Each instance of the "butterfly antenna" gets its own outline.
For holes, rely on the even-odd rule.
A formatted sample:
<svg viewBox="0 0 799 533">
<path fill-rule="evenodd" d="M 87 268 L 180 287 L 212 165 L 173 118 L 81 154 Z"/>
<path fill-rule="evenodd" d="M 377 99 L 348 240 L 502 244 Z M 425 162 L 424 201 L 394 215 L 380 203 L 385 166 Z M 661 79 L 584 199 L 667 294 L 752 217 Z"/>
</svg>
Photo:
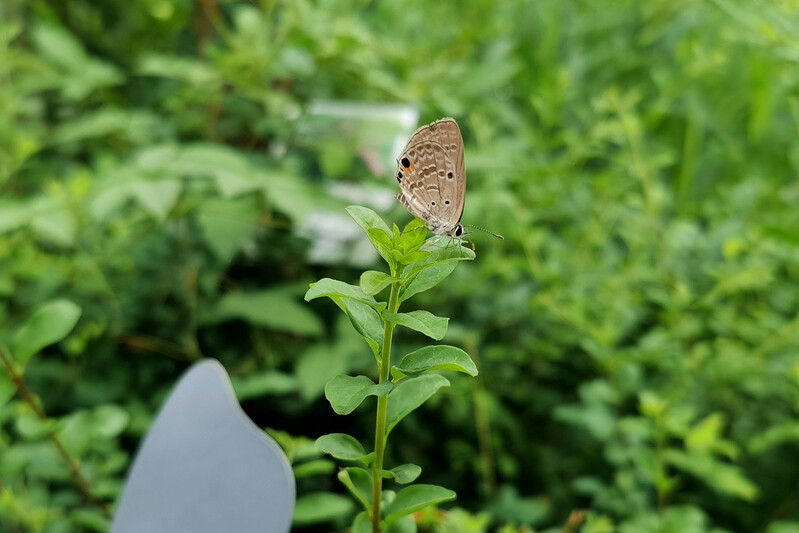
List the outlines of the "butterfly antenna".
<svg viewBox="0 0 799 533">
<path fill-rule="evenodd" d="M 500 239 L 504 240 L 504 236 L 501 235 L 490 231 L 484 228 L 478 226 L 470 225 L 463 225 L 466 227 L 476 229 L 492 235 Z"/>
</svg>

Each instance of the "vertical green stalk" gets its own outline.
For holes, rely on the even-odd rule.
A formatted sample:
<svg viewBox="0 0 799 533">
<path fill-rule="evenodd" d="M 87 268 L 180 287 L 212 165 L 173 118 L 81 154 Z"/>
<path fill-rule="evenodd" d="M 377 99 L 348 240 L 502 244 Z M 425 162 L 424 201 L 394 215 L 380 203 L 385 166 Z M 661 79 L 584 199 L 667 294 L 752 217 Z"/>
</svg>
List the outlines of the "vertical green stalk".
<svg viewBox="0 0 799 533">
<path fill-rule="evenodd" d="M 383 468 L 384 455 L 386 443 L 386 434 L 387 396 L 378 396 L 375 432 L 375 448 L 376 458 L 373 464 L 373 485 L 372 496 L 373 500 L 372 515 L 372 533 L 380 533 L 382 478 L 380 472 Z M 394 324 L 388 321 L 384 321 L 384 336 L 379 369 L 380 374 L 379 384 L 389 380 L 391 357 L 391 348 Z M 397 313 L 399 306 L 398 294 L 400 286 L 400 282 L 396 282 L 391 285 L 391 290 L 387 310 L 391 313 Z M 392 277 L 396 273 L 392 270 Z"/>
</svg>

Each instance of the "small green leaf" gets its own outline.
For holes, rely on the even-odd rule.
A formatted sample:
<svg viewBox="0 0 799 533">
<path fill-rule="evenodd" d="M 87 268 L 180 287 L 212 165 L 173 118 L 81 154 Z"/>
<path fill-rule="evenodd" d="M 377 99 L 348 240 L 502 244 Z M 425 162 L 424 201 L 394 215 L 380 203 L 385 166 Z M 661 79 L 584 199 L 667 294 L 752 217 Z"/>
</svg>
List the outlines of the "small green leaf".
<svg viewBox="0 0 799 533">
<path fill-rule="evenodd" d="M 379 215 L 372 210 L 358 205 L 347 206 L 346 210 L 350 216 L 354 219 L 357 224 L 365 230 L 374 229 L 382 230 L 387 236 L 391 236 L 391 231 L 389 227 L 382 219 Z"/>
<path fill-rule="evenodd" d="M 128 425 L 130 421 L 130 416 L 126 410 L 116 405 L 111 404 L 98 406 L 92 413 L 92 424 L 93 438 L 110 439 L 118 437 Z"/>
<path fill-rule="evenodd" d="M 673 449 L 665 451 L 664 458 L 667 463 L 694 476 L 718 492 L 742 499 L 749 502 L 756 500 L 759 493 L 759 487 L 747 478 L 740 467 L 720 461 L 710 456 L 702 454 L 690 454 L 679 450 Z"/>
<path fill-rule="evenodd" d="M 296 504 L 292 521 L 293 525 L 304 525 L 311 524 L 333 520 L 351 513 L 353 505 L 351 500 L 344 496 L 338 494 L 323 492 L 318 492 L 304 495 L 298 498 Z"/>
<path fill-rule="evenodd" d="M 318 459 L 295 465 L 293 465 L 293 472 L 295 479 L 323 474 L 328 475 L 335 471 L 337 467 L 333 461 L 326 459 Z"/>
<path fill-rule="evenodd" d="M 438 345 L 434 346 L 427 346 L 410 353 L 403 357 L 398 366 L 393 367 L 392 375 L 395 382 L 406 375 L 416 375 L 435 370 L 451 370 L 466 373 L 474 377 L 478 374 L 477 367 L 467 353 L 456 347 L 445 345 Z"/>
<path fill-rule="evenodd" d="M 344 415 L 349 414 L 361 404 L 370 395 L 383 396 L 387 394 L 392 390 L 393 384 L 388 381 L 381 384 L 377 384 L 365 376 L 355 376 L 339 375 L 332 379 L 325 387 L 325 395 L 334 410 L 337 414 Z"/>
<path fill-rule="evenodd" d="M 372 478 L 370 472 L 362 468 L 356 467 L 348 467 L 340 470 L 337 476 L 339 480 L 364 507 L 367 511 L 371 509 L 372 498 L 371 493 Z"/>
<path fill-rule="evenodd" d="M 54 206 L 50 207 L 44 207 L 48 204 L 53 205 L 48 201 L 42 201 L 38 207 L 36 216 L 32 217 L 30 221 L 30 227 L 37 236 L 42 239 L 57 246 L 69 247 L 74 245 L 76 240 L 78 227 L 74 213 L 67 209 Z"/>
<path fill-rule="evenodd" d="M 14 350 L 16 360 L 23 364 L 27 363 L 30 358 L 44 348 L 62 340 L 73 330 L 81 314 L 81 308 L 73 302 L 66 300 L 56 300 L 47 303 L 38 308 L 19 331 L 15 339 Z"/>
<path fill-rule="evenodd" d="M 329 278 L 324 278 L 315 283 L 312 283 L 304 297 L 306 301 L 321 297 L 329 297 L 334 300 L 336 297 L 353 299 L 377 309 L 381 309 L 385 307 L 385 303 L 377 302 L 374 298 L 363 293 L 360 287 L 348 284 L 341 281 Z"/>
<path fill-rule="evenodd" d="M 353 523 L 351 533 L 372 533 L 372 527 L 369 515 L 365 510 L 357 515 Z"/>
<path fill-rule="evenodd" d="M 424 259 L 408 267 L 403 274 L 406 276 L 410 276 L 427 268 L 437 265 L 449 262 L 455 262 L 468 260 L 472 260 L 476 257 L 474 252 L 470 249 L 456 243 L 452 243 L 441 246 L 424 246 L 423 249 L 427 254 Z"/>
<path fill-rule="evenodd" d="M 446 334 L 449 319 L 436 316 L 426 311 L 420 310 L 403 313 L 394 314 L 384 310 L 381 315 L 383 319 L 409 328 L 422 333 L 436 340 L 441 340 Z"/>
<path fill-rule="evenodd" d="M 263 372 L 245 376 L 234 376 L 231 378 L 233 386 L 237 399 L 242 402 L 248 399 L 269 395 L 283 395 L 296 392 L 300 386 L 295 375 L 274 371 L 267 370 Z"/>
<path fill-rule="evenodd" d="M 395 281 L 390 275 L 382 272 L 369 270 L 363 273 L 360 278 L 360 286 L 363 292 L 368 296 L 374 296 Z"/>
<path fill-rule="evenodd" d="M 225 264 L 229 263 L 251 237 L 258 225 L 258 218 L 261 212 L 255 195 L 249 195 L 242 198 L 215 198 L 205 199 L 194 211 L 198 225 L 202 229 L 206 244 L 221 262 Z"/>
<path fill-rule="evenodd" d="M 435 374 L 428 374 L 404 380 L 394 387 L 389 396 L 387 411 L 387 436 L 396 425 L 400 421 L 411 412 L 420 406 L 443 386 L 449 386 L 449 381 L 441 375 Z"/>
<path fill-rule="evenodd" d="M 199 322 L 203 324 L 214 324 L 237 319 L 245 320 L 251 324 L 274 330 L 309 336 L 316 336 L 321 334 L 323 330 L 322 322 L 306 306 L 299 304 L 296 298 L 282 289 L 272 289 L 270 290 L 233 292 L 226 294 L 206 312 L 201 314 Z"/>
<path fill-rule="evenodd" d="M 753 454 L 759 454 L 783 443 L 795 442 L 799 442 L 799 422 L 787 421 L 770 427 L 764 431 L 756 433 L 750 440 L 748 446 L 749 452 Z"/>
<path fill-rule="evenodd" d="M 413 251 L 406 252 L 399 256 L 398 262 L 403 265 L 409 265 L 420 261 L 425 259 L 430 253 L 425 251 L 417 250 Z"/>
<path fill-rule="evenodd" d="M 393 475 L 396 482 L 402 484 L 412 483 L 420 475 L 422 470 L 420 466 L 411 463 L 400 465 L 391 469 L 390 471 Z"/>
<path fill-rule="evenodd" d="M 406 225 L 401 234 L 399 239 L 395 239 L 396 246 L 401 250 L 405 252 L 417 250 L 424 244 L 428 233 L 428 230 L 425 223 L 419 219 L 414 219 Z"/>
<path fill-rule="evenodd" d="M 393 500 L 386 508 L 385 520 L 387 524 L 395 521 L 402 517 L 421 510 L 427 507 L 440 503 L 456 499 L 456 493 L 448 489 L 434 485 L 419 484 L 408 487 L 400 491 Z"/>
<path fill-rule="evenodd" d="M 362 445 L 353 437 L 349 435 L 341 433 L 331 433 L 333 434 L 324 435 L 318 438 L 315 442 L 316 447 L 328 454 L 338 459 L 352 461 L 362 460 L 368 456 Z"/>
<path fill-rule="evenodd" d="M 336 302 L 344 311 L 355 329 L 367 342 L 374 354 L 376 358 L 379 358 L 384 336 L 384 329 L 383 324 L 378 313 L 374 308 L 355 300 L 344 298 Z"/>
<path fill-rule="evenodd" d="M 164 179 L 159 181 L 143 180 L 138 180 L 132 184 L 132 191 L 138 202 L 157 222 L 161 222 L 165 221 L 169 212 L 173 207 L 177 201 L 183 186 L 180 181 L 176 179 Z"/>
<path fill-rule="evenodd" d="M 101 532 L 108 531 L 109 525 L 109 521 L 103 512 L 95 508 L 79 508 L 68 512 L 69 522 L 75 530 L 93 532 Z"/>
<path fill-rule="evenodd" d="M 328 278 L 324 278 L 318 282 L 312 284 L 305 296 L 306 301 L 324 296 L 328 297 L 345 312 L 358 333 L 364 337 L 372 350 L 375 356 L 379 357 L 380 349 L 382 345 L 384 328 L 377 311 L 385 307 L 386 303 L 378 302 L 370 296 L 365 295 L 359 287 Z"/>
<path fill-rule="evenodd" d="M 337 375 L 347 373 L 350 366 L 349 349 L 343 347 L 341 343 L 335 344 L 319 343 L 312 346 L 296 358 L 293 374 L 298 383 L 299 392 L 302 398 L 309 403 L 324 394 L 324 386 Z"/>
<path fill-rule="evenodd" d="M 350 206 L 345 209 L 355 221 L 365 232 L 379 254 L 390 264 L 392 263 L 391 255 L 391 251 L 393 247 L 391 241 L 391 231 L 382 219 L 373 211 L 367 208 L 359 206 Z"/>
<path fill-rule="evenodd" d="M 407 281 L 401 288 L 399 294 L 399 300 L 402 302 L 421 292 L 425 291 L 433 287 L 442 281 L 452 273 L 457 265 L 457 261 L 448 261 L 441 263 L 432 265 L 417 273 L 410 276 Z"/>
<path fill-rule="evenodd" d="M 417 533 L 417 526 L 413 516 L 408 515 L 390 523 L 384 533 Z"/>
<path fill-rule="evenodd" d="M 397 252 L 393 247 L 391 240 L 381 229 L 371 229 L 367 230 L 367 236 L 381 257 L 390 265 L 395 265 L 396 263 L 394 256 Z"/>
<path fill-rule="evenodd" d="M 11 378 L 7 370 L 0 370 L 0 409 L 13 397 L 16 392 L 16 387 Z"/>
</svg>

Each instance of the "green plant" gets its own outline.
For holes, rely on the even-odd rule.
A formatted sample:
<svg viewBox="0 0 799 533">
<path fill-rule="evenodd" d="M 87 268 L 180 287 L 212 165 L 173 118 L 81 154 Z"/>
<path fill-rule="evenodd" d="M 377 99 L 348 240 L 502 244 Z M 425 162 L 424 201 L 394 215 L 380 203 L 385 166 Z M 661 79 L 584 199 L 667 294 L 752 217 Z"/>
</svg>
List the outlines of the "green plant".
<svg viewBox="0 0 799 533">
<path fill-rule="evenodd" d="M 340 460 L 362 464 L 340 469 L 338 478 L 365 509 L 355 517 L 353 529 L 355 533 L 372 532 L 397 531 L 407 532 L 417 530 L 411 514 L 429 506 L 454 499 L 455 492 L 436 485 L 411 484 L 422 472 L 416 464 L 403 464 L 387 470 L 384 462 L 389 433 L 402 419 L 425 402 L 450 381 L 433 371 L 452 370 L 477 376 L 477 367 L 467 353 L 456 347 L 443 345 L 427 346 L 405 355 L 396 366 L 392 366 L 391 348 L 394 329 L 399 325 L 422 333 L 436 340 L 444 338 L 449 320 L 422 310 L 399 313 L 400 305 L 415 295 L 432 288 L 452 273 L 459 261 L 475 259 L 474 252 L 459 245 L 435 246 L 426 242 L 427 229 L 421 220 L 411 221 L 401 233 L 395 224 L 392 231 L 378 215 L 367 208 L 352 206 L 346 210 L 364 230 L 380 255 L 389 265 L 389 273 L 368 270 L 361 275 L 359 287 L 328 278 L 312 284 L 305 296 L 306 301 L 327 296 L 343 311 L 374 353 L 379 378 L 377 382 L 367 376 L 338 375 L 325 385 L 325 395 L 336 413 L 343 415 L 351 413 L 369 396 L 377 396 L 374 451 L 368 453 L 357 439 L 344 433 L 335 433 L 322 436 L 315 442 L 318 448 Z M 382 490 L 384 478 L 408 486 L 396 493 Z M 386 289 L 390 291 L 387 302 L 374 299 Z"/>
</svg>

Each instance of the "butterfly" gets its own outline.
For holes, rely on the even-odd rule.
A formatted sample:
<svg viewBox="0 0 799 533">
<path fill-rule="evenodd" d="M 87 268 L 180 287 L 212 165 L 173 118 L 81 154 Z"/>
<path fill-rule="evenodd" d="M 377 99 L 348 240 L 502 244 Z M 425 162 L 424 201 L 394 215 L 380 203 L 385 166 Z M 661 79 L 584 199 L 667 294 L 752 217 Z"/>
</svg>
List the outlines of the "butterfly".
<svg viewBox="0 0 799 533">
<path fill-rule="evenodd" d="M 411 214 L 424 221 L 430 231 L 437 235 L 460 239 L 464 234 L 464 227 L 460 222 L 464 211 L 466 180 L 463 140 L 458 125 L 453 118 L 443 118 L 420 128 L 413 134 L 397 160 L 397 171 L 396 175 L 401 191 L 396 197 L 408 209 Z"/>
</svg>

